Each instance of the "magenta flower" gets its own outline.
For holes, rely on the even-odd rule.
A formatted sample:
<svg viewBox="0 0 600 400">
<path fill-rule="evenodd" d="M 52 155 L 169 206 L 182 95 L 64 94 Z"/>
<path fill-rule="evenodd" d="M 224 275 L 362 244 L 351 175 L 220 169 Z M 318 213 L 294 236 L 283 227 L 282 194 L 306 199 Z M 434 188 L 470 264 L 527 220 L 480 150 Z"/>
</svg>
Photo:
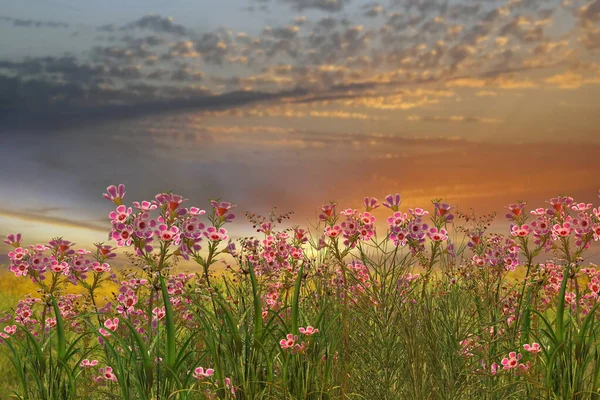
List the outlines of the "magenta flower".
<svg viewBox="0 0 600 400">
<path fill-rule="evenodd" d="M 392 231 L 394 232 L 390 234 L 390 239 L 394 244 L 397 248 L 397 246 L 402 246 L 406 245 L 407 241 L 408 231 L 406 228 L 401 228 L 403 229 L 399 229 Z"/>
<path fill-rule="evenodd" d="M 9 257 L 11 261 L 20 261 L 28 254 L 28 250 L 20 247 L 17 247 L 15 250 L 8 253 L 8 257 Z"/>
<path fill-rule="evenodd" d="M 392 195 L 390 194 L 385 197 L 385 201 L 381 204 L 384 206 L 388 208 L 390 208 L 394 211 L 398 211 L 401 203 L 401 195 L 399 194 Z"/>
<path fill-rule="evenodd" d="M 522 357 L 521 353 L 517 354 L 516 352 L 510 352 L 507 358 L 502 359 L 501 363 L 503 366 L 503 370 L 507 370 L 518 367 L 519 361 Z"/>
<path fill-rule="evenodd" d="M 437 216 L 444 218 L 446 222 L 450 221 L 454 219 L 454 215 L 450 214 L 449 211 L 454 208 L 450 205 L 446 203 L 443 203 L 435 202 L 433 203 L 435 207 L 434 214 L 437 218 Z"/>
<path fill-rule="evenodd" d="M 413 208 L 409 209 L 409 213 L 414 216 L 418 218 L 429 214 L 429 212 L 421 208 L 419 208 L 411 209 Z"/>
<path fill-rule="evenodd" d="M 11 325 L 13 326 L 7 326 L 4 328 L 4 332 L 9 335 L 13 335 L 15 334 L 17 329 L 16 325 Z"/>
<path fill-rule="evenodd" d="M 111 218 L 111 222 L 114 224 L 121 223 L 125 223 L 131 214 L 132 212 L 132 208 L 130 207 L 128 208 L 124 205 L 119 205 L 116 209 L 116 211 L 113 211 L 109 213 L 109 218 Z"/>
<path fill-rule="evenodd" d="M 332 203 L 323 205 L 321 208 L 322 213 L 319 215 L 319 219 L 323 221 L 328 221 L 333 217 L 337 203 L 333 202 Z"/>
<path fill-rule="evenodd" d="M 104 198 L 113 202 L 118 205 L 122 205 L 122 200 L 125 196 L 126 192 L 125 191 L 125 187 L 123 184 L 119 184 L 117 188 L 114 184 L 106 188 L 107 192 L 108 193 L 103 193 Z"/>
</svg>

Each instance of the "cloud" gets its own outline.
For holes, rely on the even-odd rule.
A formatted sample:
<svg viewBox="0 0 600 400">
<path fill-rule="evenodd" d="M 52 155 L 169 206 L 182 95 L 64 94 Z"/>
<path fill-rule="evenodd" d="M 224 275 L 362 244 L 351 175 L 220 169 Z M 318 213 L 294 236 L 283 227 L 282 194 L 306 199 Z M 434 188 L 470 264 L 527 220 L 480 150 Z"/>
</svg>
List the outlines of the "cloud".
<svg viewBox="0 0 600 400">
<path fill-rule="evenodd" d="M 456 115 L 447 117 L 435 116 L 431 116 L 411 115 L 407 117 L 407 121 L 416 122 L 427 122 L 446 123 L 450 122 L 463 123 L 476 123 L 497 124 L 503 122 L 502 120 L 493 118 L 488 118 L 468 116 Z"/>
<path fill-rule="evenodd" d="M 328 12 L 337 12 L 342 11 L 345 6 L 350 3 L 350 0 L 279 0 L 283 3 L 288 3 L 294 10 L 302 11 L 311 9 L 315 9 Z"/>
<path fill-rule="evenodd" d="M 146 15 L 137 20 L 127 24 L 121 28 L 121 30 L 144 29 L 153 31 L 157 33 L 167 33 L 179 36 L 185 36 L 189 34 L 189 31 L 183 26 L 175 23 L 173 17 L 164 17 L 157 15 Z"/>
<path fill-rule="evenodd" d="M 587 84 L 600 84 L 600 75 L 596 76 L 587 77 L 580 73 L 571 71 L 566 72 L 554 75 L 545 79 L 545 82 L 549 84 L 557 87 L 563 89 L 576 89 L 581 87 Z"/>
<path fill-rule="evenodd" d="M 31 28 L 29 27 L 40 28 L 70 28 L 71 24 L 63 22 L 53 21 L 37 20 L 16 18 L 4 16 L 0 16 L 0 21 L 12 22 L 13 26 L 18 27 Z"/>
</svg>

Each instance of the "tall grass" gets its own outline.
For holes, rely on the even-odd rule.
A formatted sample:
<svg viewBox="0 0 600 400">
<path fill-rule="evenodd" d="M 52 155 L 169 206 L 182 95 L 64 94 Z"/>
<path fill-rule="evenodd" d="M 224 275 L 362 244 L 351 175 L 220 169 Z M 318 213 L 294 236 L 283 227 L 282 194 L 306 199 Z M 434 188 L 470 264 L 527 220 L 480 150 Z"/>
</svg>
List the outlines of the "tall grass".
<svg viewBox="0 0 600 400">
<path fill-rule="evenodd" d="M 2 319 L 2 377 L 6 396 L 23 399 L 403 399 L 599 399 L 598 306 L 600 271 L 584 265 L 583 253 L 597 236 L 598 213 L 577 208 L 571 217 L 574 202 L 566 196 L 551 200 L 551 211 L 535 219 L 562 226 L 566 221 L 576 228 L 563 235 L 558 229 L 544 231 L 529 227 L 523 204 L 510 205 L 511 231 L 531 229 L 506 237 L 486 233 L 490 217 L 479 219 L 457 213 L 466 223 L 459 228 L 449 212 L 450 206 L 436 201 L 427 225 L 424 211 L 411 210 L 411 216 L 399 212 L 399 197 L 388 196 L 383 204 L 394 212 L 384 234 L 375 233 L 373 210 L 378 202 L 366 198 L 367 211 L 337 210 L 335 204 L 324 205 L 319 224 L 309 229 L 277 230 L 277 224 L 289 215 L 247 216 L 263 237 L 241 239 L 237 247 L 227 242 L 225 224 L 232 220 L 231 204 L 214 201 L 209 228 L 199 225 L 199 210 L 179 208 L 183 199 L 168 192 L 156 196 L 157 219 L 128 211 L 121 204 L 125 189 L 109 188 L 109 198 L 119 206 L 112 218 L 116 221 L 123 212 L 125 222 L 113 224 L 112 234 L 119 246 L 133 245 L 137 253 L 129 255 L 133 270 L 111 271 L 108 262 L 113 257 L 112 248 L 98 243 L 96 254 L 73 250 L 70 242 L 55 238 L 45 247 L 32 247 L 24 258 L 20 238 L 12 234 L 6 241 L 14 247 L 10 268 L 17 276 L 2 280 L 5 315 Z M 180 257 L 196 260 L 203 268 L 200 274 L 173 273 Z M 216 276 L 213 272 L 216 260 L 227 260 L 228 270 Z M 19 286 L 33 295 L 22 299 L 15 282 L 29 282 L 31 286 Z M 155 226 L 156 231 L 145 237 L 139 221 Z M 129 225 L 138 227 L 139 233 L 123 236 Z M 553 261 L 539 262 L 540 255 L 551 253 Z M 47 253 L 43 268 L 33 261 Z M 199 242 L 206 242 L 208 252 L 200 253 Z M 583 229 L 583 219 L 589 218 L 589 230 Z M 28 263 L 26 276 L 22 276 L 24 260 Z"/>
</svg>

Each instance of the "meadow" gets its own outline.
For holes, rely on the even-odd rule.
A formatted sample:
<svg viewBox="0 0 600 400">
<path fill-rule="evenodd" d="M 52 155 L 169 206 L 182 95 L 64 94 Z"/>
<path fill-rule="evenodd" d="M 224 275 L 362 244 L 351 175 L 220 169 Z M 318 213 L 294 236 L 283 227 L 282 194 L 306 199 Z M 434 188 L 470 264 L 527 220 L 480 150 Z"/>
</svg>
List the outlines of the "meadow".
<svg viewBox="0 0 600 400">
<path fill-rule="evenodd" d="M 27 244 L 19 233 L 8 235 L 10 265 L 0 281 L 0 382 L 5 398 L 32 399 L 532 399 L 600 399 L 599 311 L 600 270 L 586 260 L 586 252 L 600 237 L 600 209 L 561 195 L 533 208 L 521 201 L 507 206 L 502 216 L 512 223 L 504 236 L 488 231 L 496 215 L 464 214 L 438 199 L 426 207 L 403 210 L 400 194 L 386 196 L 382 201 L 367 196 L 362 210 L 343 208 L 334 202 L 322 205 L 317 223 L 307 227 L 280 228 L 291 214 L 244 215 L 258 235 L 233 242 L 226 227 L 237 218 L 233 203 L 211 200 L 209 212 L 185 203 L 189 200 L 170 192 L 157 194 L 154 200 L 125 204 L 125 186 L 110 186 L 103 196 L 115 206 L 106 223 L 111 242 L 94 244 L 95 251 L 84 250 L 60 237 L 43 244 Z M 111 267 L 117 247 L 127 250 L 128 267 L 122 271 Z M 199 264 L 196 273 L 185 272 L 177 265 L 182 259 Z M 385 229 L 376 228 L 375 209 L 386 211 Z"/>
</svg>

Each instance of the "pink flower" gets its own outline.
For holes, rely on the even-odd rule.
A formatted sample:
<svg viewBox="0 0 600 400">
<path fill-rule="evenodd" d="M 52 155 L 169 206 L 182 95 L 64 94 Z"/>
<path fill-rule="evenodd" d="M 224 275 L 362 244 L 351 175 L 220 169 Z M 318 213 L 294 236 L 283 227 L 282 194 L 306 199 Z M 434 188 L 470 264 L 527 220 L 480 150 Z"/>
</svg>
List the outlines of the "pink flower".
<svg viewBox="0 0 600 400">
<path fill-rule="evenodd" d="M 84 368 L 89 368 L 97 365 L 98 364 L 98 360 L 94 360 L 90 361 L 89 359 L 85 359 L 81 361 L 80 366 Z"/>
<path fill-rule="evenodd" d="M 454 208 L 450 205 L 446 203 L 433 202 L 434 206 L 435 206 L 434 215 L 437 216 L 444 218 L 446 222 L 450 221 L 454 219 L 454 215 L 450 214 L 449 211 Z"/>
<path fill-rule="evenodd" d="M 376 198 L 372 197 L 365 197 L 364 199 L 364 203 L 366 210 L 367 211 L 371 211 L 379 207 L 378 201 Z"/>
<path fill-rule="evenodd" d="M 125 223 L 131 214 L 132 213 L 132 209 L 131 207 L 127 208 L 127 207 L 123 205 L 119 205 L 116 209 L 116 211 L 113 211 L 109 213 L 109 218 L 111 218 L 113 224 L 121 223 Z"/>
<path fill-rule="evenodd" d="M 310 326 L 305 327 L 307 328 L 300 327 L 299 330 L 300 333 L 306 335 L 306 336 L 310 336 L 319 332 L 319 330 Z"/>
<path fill-rule="evenodd" d="M 16 325 L 11 325 L 13 326 L 7 326 L 4 328 L 4 332 L 9 335 L 14 335 L 16 333 L 16 329 L 17 329 Z"/>
<path fill-rule="evenodd" d="M 324 235 L 328 237 L 333 238 L 338 237 L 341 233 L 341 227 L 337 225 L 336 225 L 332 227 L 328 226 L 325 228 Z"/>
<path fill-rule="evenodd" d="M 510 352 L 507 358 L 502 359 L 501 364 L 503 365 L 503 369 L 506 370 L 512 369 L 517 367 L 522 356 L 520 353 L 518 354 L 515 352 Z"/>
<path fill-rule="evenodd" d="M 421 208 L 419 208 L 411 209 L 413 208 L 409 209 L 409 213 L 414 216 L 417 217 L 425 216 L 429 214 L 429 212 Z"/>
<path fill-rule="evenodd" d="M 561 225 L 562 224 L 555 224 L 552 228 L 553 239 L 557 239 L 559 237 L 564 237 L 568 236 L 572 233 L 573 229 L 570 223 L 569 222 L 565 222 Z"/>
<path fill-rule="evenodd" d="M 329 204 L 323 205 L 321 208 L 322 213 L 319 216 L 320 220 L 326 221 L 330 220 L 333 216 L 335 211 L 335 207 L 337 206 L 337 203 L 331 203 Z"/>
<path fill-rule="evenodd" d="M 538 353 L 542 351 L 542 349 L 539 343 L 538 343 L 535 342 L 530 345 L 528 344 L 524 344 L 523 346 L 524 350 L 525 350 L 531 353 Z"/>
<path fill-rule="evenodd" d="M 193 375 L 196 379 L 201 379 L 210 377 L 214 372 L 214 369 L 207 368 L 206 371 L 205 371 L 203 367 L 199 367 L 195 369 Z"/>
<path fill-rule="evenodd" d="M 494 363 L 491 366 L 491 373 L 492 375 L 496 375 L 499 367 L 498 364 Z"/>
<path fill-rule="evenodd" d="M 113 185 L 107 187 L 107 193 L 103 193 L 104 198 L 108 200 L 113 201 L 115 204 L 120 205 L 122 204 L 122 200 L 125 196 L 126 192 L 125 191 L 125 187 L 123 184 L 119 184 L 117 189 L 117 187 Z"/>
<path fill-rule="evenodd" d="M 118 381 L 116 375 L 112 372 L 113 370 L 112 368 L 107 366 L 107 367 L 99 369 L 99 372 L 104 379 L 116 382 Z"/>
<path fill-rule="evenodd" d="M 224 241 L 228 239 L 227 232 L 226 228 L 221 228 L 217 230 L 216 228 L 211 226 L 212 227 L 207 228 L 206 232 L 204 234 L 208 239 L 214 242 L 220 241 Z"/>
<path fill-rule="evenodd" d="M 438 229 L 434 227 L 430 228 L 427 234 L 427 235 L 432 241 L 436 242 L 443 241 L 447 240 L 448 236 L 447 235 L 447 231 L 444 229 L 440 229 L 438 232 Z"/>
<path fill-rule="evenodd" d="M 145 201 L 140 202 L 142 203 L 136 202 L 131 203 L 138 209 L 145 212 L 147 211 L 151 211 L 157 208 L 159 206 L 153 202 Z"/>
<path fill-rule="evenodd" d="M 237 206 L 232 204 L 228 202 L 219 202 L 215 200 L 211 200 L 211 204 L 215 210 L 215 214 L 223 221 L 230 221 L 234 219 L 234 214 L 228 213 L 230 209 Z"/>
<path fill-rule="evenodd" d="M 399 194 L 392 195 L 390 194 L 385 197 L 385 201 L 381 204 L 384 206 L 388 208 L 390 208 L 394 211 L 398 211 L 399 207 L 401 203 L 401 195 Z"/>
<path fill-rule="evenodd" d="M 28 253 L 28 250 L 20 247 L 17 247 L 15 250 L 8 253 L 8 257 L 13 261 L 19 261 L 23 259 Z"/>
<path fill-rule="evenodd" d="M 119 318 L 114 318 L 113 320 L 109 319 L 106 320 L 104 324 L 105 327 L 110 330 L 114 332 L 115 331 L 118 329 L 119 322 Z"/>
<path fill-rule="evenodd" d="M 593 205 L 590 203 L 578 203 L 578 204 L 571 206 L 572 210 L 577 211 L 586 211 L 590 209 L 592 209 Z"/>
<path fill-rule="evenodd" d="M 525 224 L 521 226 L 515 225 L 511 225 L 511 234 L 512 236 L 523 237 L 527 236 L 531 233 L 531 229 L 529 225 Z"/>
<path fill-rule="evenodd" d="M 298 336 L 291 334 L 287 334 L 285 339 L 280 340 L 280 345 L 282 349 L 284 349 L 293 348 L 293 347 L 298 339 Z"/>
<path fill-rule="evenodd" d="M 8 244 L 16 248 L 20 247 L 22 239 L 22 235 L 19 233 L 15 234 L 10 234 L 5 237 L 8 238 L 4 240 L 4 243 Z"/>
<path fill-rule="evenodd" d="M 515 203 L 507 205 L 505 208 L 509 209 L 510 213 L 506 214 L 506 218 L 510 220 L 514 220 L 518 217 L 522 215 L 523 210 L 527 203 L 523 202 L 518 202 L 520 203 Z"/>
</svg>

